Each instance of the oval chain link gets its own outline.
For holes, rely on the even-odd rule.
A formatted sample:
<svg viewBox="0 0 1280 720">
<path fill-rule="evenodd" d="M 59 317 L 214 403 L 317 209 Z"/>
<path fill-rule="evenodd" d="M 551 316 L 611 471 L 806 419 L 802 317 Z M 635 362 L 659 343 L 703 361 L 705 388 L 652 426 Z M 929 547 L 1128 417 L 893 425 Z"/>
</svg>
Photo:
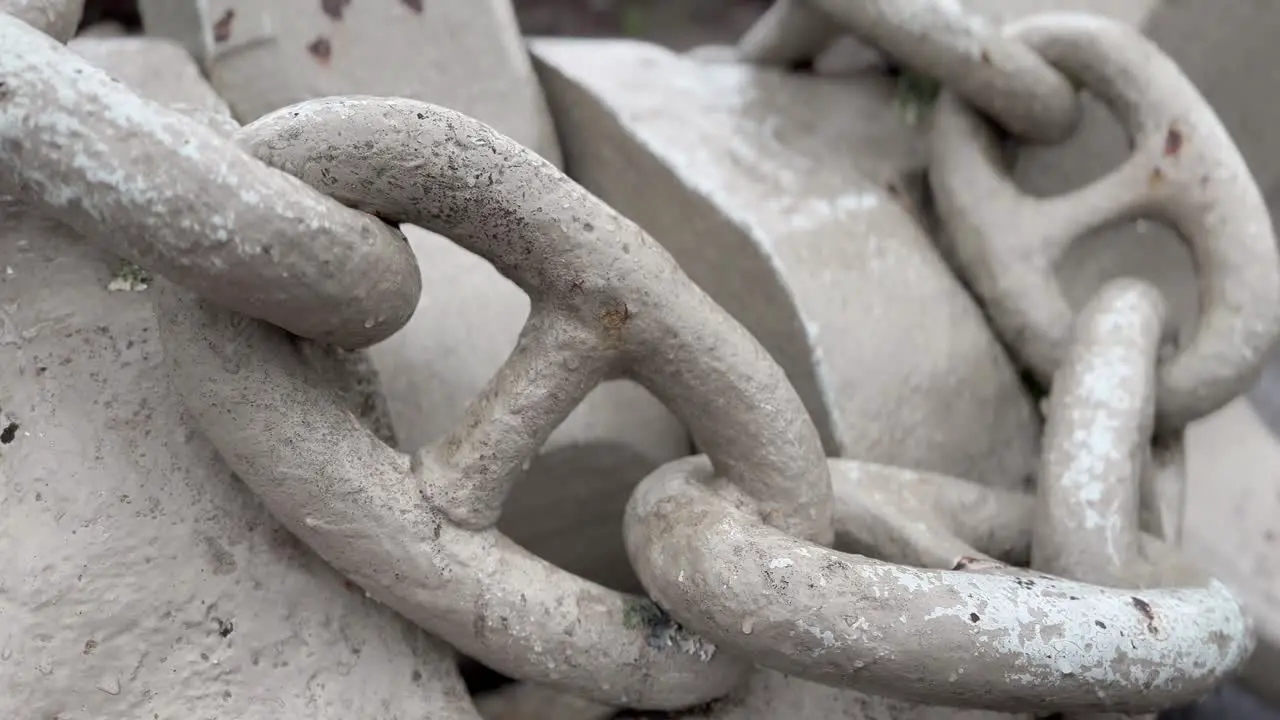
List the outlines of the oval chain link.
<svg viewBox="0 0 1280 720">
<path fill-rule="evenodd" d="M 422 277 L 410 248 L 398 229 L 371 215 L 348 208 L 294 178 L 267 166 L 198 121 L 139 97 L 51 37 L 13 15 L 0 15 L 0 189 L 105 245 L 120 256 L 194 290 L 228 308 L 272 322 L 300 336 L 355 350 L 384 339 L 405 325 L 417 307 Z M 82 3 L 19 3 L 18 9 L 61 29 Z"/>
<path fill-rule="evenodd" d="M 630 375 L 674 410 L 754 508 L 783 532 L 830 543 L 831 486 L 816 430 L 784 373 L 756 340 L 689 280 L 666 251 L 642 231 L 531 151 L 472 118 L 418 101 L 374 98 L 333 98 L 296 104 L 260 119 L 242 130 L 246 146 L 271 165 L 319 184 L 343 202 L 382 214 L 413 213 L 412 221 L 482 256 L 530 295 L 533 308 L 515 350 L 450 435 L 412 457 L 396 452 L 361 429 L 349 412 L 310 382 L 285 335 L 258 322 L 237 328 L 232 313 L 161 285 L 158 304 L 162 337 L 179 391 L 198 424 L 236 472 L 301 539 L 370 593 L 466 653 L 513 677 L 540 682 L 606 703 L 672 710 L 719 697 L 743 679 L 747 663 L 682 628 L 646 599 L 620 594 L 579 579 L 520 549 L 493 528 L 511 484 L 550 433 L 601 378 Z M 207 350 L 239 336 L 241 367 L 233 374 Z"/>
<path fill-rule="evenodd" d="M 1190 342 L 1162 362 L 1155 418 L 1159 432 L 1174 431 L 1221 407 L 1249 387 L 1280 332 L 1280 258 L 1268 208 L 1240 152 L 1210 106 L 1168 56 L 1137 31 L 1121 23 L 1085 15 L 1056 14 L 1026 18 L 1005 31 L 1034 48 L 1109 103 L 1133 138 L 1133 154 L 1117 169 L 1079 190 L 1055 197 L 1033 198 L 1017 188 L 997 160 L 997 138 L 988 124 L 954 94 L 944 91 L 935 111 L 929 176 L 937 208 L 957 263 L 1011 352 L 1046 386 L 1070 343 L 1074 313 L 1054 273 L 1056 264 L 1073 242 L 1091 230 L 1127 219 L 1152 216 L 1169 221 L 1191 247 L 1196 263 L 1202 311 Z"/>
<path fill-rule="evenodd" d="M 977 15 L 967 12 L 957 0 L 778 0 L 740 41 L 737 54 L 749 61 L 776 64 L 814 58 L 843 27 L 880 49 L 906 68 L 932 77 L 1000 122 L 1002 127 L 1022 139 L 1045 143 L 1065 140 L 1079 123 L 1081 107 L 1070 80 L 1032 49 L 1006 35 Z"/>
</svg>

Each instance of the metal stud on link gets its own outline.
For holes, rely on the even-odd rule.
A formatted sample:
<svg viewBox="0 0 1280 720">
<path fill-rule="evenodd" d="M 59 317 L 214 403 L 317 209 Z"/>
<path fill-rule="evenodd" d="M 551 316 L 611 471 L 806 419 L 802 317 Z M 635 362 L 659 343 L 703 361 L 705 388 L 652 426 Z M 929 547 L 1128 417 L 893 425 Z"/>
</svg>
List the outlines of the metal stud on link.
<svg viewBox="0 0 1280 720">
<path fill-rule="evenodd" d="M 61 43 L 65 43 L 73 37 L 83 16 L 85 0 L 0 0 L 0 15 L 7 14 L 24 22 L 39 32 L 46 34 Z M 5 45 L 3 51 L 10 51 Z"/>
<path fill-rule="evenodd" d="M 899 64 L 939 80 L 945 86 L 995 118 L 1005 130 L 1022 139 L 1040 142 L 1064 141 L 1076 127 L 1082 110 L 1069 79 L 1034 52 L 977 16 L 967 12 L 960 3 L 937 0 L 776 0 L 775 5 L 749 30 L 739 45 L 739 52 L 747 61 L 787 63 L 814 56 L 832 41 L 832 35 L 841 25 L 891 56 Z"/>
<path fill-rule="evenodd" d="M 1077 79 L 1111 106 L 1132 136 L 1134 152 L 1120 167 L 1086 187 L 1057 197 L 1035 198 L 1020 191 L 999 164 L 995 131 L 956 95 L 945 90 L 935 111 L 929 178 L 955 260 L 1012 352 L 1046 387 L 1062 360 L 1071 336 L 1074 313 L 1054 276 L 1054 265 L 1075 239 L 1106 224 L 1147 215 L 1169 221 L 1191 246 L 1198 269 L 1202 310 L 1198 326 L 1189 343 L 1161 364 L 1155 416 L 1159 432 L 1172 431 L 1219 408 L 1250 386 L 1266 352 L 1280 334 L 1280 258 L 1267 206 L 1237 147 L 1207 102 L 1168 56 L 1132 27 L 1082 13 L 1034 16 L 1006 27 L 1007 32 Z"/>
<path fill-rule="evenodd" d="M 365 97 L 305 101 L 259 119 L 241 131 L 244 145 L 272 165 L 318 184 L 344 203 L 431 229 L 485 258 L 531 295 L 533 309 L 518 346 L 449 437 L 411 458 L 375 440 L 334 399 L 310 383 L 287 335 L 165 285 L 158 292 L 158 317 L 175 384 L 197 422 L 233 469 L 301 539 L 371 594 L 470 655 L 509 675 L 559 688 L 609 704 L 677 709 L 718 697 L 743 678 L 747 663 L 680 627 L 647 600 L 610 591 L 558 570 L 514 545 L 492 527 L 517 471 L 597 380 L 627 374 L 648 387 L 682 419 L 725 477 L 781 532 L 830 543 L 831 485 L 818 434 L 785 374 L 757 341 L 683 274 L 671 256 L 642 231 L 532 152 L 470 117 L 421 102 Z M 234 346 L 236 363 L 229 367 L 217 351 Z"/>
<path fill-rule="evenodd" d="M 1237 669 L 1252 650 L 1251 628 L 1236 597 L 1223 585 L 1176 567 L 1169 575 L 1178 586 L 1136 592 L 1070 581 L 1004 565 L 975 551 L 963 553 L 949 570 L 922 569 L 840 552 L 795 539 L 763 524 L 754 505 L 733 487 L 718 480 L 704 457 L 671 462 L 640 483 L 628 508 L 625 525 L 629 556 L 648 592 L 671 615 L 726 650 L 752 659 L 757 665 L 822 683 L 920 703 L 1021 712 L 1149 712 L 1199 698 Z M 837 520 L 842 543 L 860 535 L 861 546 L 888 560 L 939 562 L 976 540 L 997 552 L 1024 553 L 1030 539 L 1029 504 L 971 486 L 969 502 L 1013 509 L 986 515 L 1002 524 L 1023 523 L 1016 547 L 1011 528 L 995 531 L 971 523 L 947 526 L 938 522 L 963 516 L 920 490 L 922 484 L 943 491 L 956 482 L 927 476 L 896 497 L 882 489 L 876 502 L 861 503 L 862 521 Z M 832 458 L 830 463 L 843 516 L 858 496 L 840 488 L 842 483 L 859 482 L 881 474 L 896 483 L 914 473 Z M 1145 551 L 1158 558 L 1172 552 L 1148 537 Z"/>
<path fill-rule="evenodd" d="M 377 218 L 352 210 L 324 195 L 327 183 L 312 187 L 267 166 L 193 119 L 140 97 L 67 48 L 15 18 L 0 15 L 0 192 L 14 195 L 146 269 L 184 285 L 225 306 L 278 325 L 298 335 L 354 349 L 385 339 L 405 324 L 416 307 L 422 284 L 418 267 L 401 232 Z"/>
</svg>

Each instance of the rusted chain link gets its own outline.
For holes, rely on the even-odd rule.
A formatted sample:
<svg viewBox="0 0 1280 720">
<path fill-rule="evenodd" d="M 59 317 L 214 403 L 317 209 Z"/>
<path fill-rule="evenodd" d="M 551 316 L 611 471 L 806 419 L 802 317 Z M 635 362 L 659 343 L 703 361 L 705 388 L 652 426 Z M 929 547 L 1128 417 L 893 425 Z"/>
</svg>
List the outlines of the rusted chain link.
<svg viewBox="0 0 1280 720">
<path fill-rule="evenodd" d="M 139 97 L 64 46 L 15 17 L 0 13 L 0 189 L 103 243 L 119 255 L 202 294 L 224 306 L 272 322 L 296 334 L 351 349 L 369 346 L 403 327 L 415 310 L 422 285 L 418 267 L 401 232 L 379 219 L 345 207 L 287 174 L 271 169 L 199 122 Z"/>
<path fill-rule="evenodd" d="M 777 64 L 812 58 L 834 39 L 836 33 L 845 28 L 884 51 L 907 68 L 928 75 L 996 119 L 1007 130 L 1022 139 L 1050 143 L 1066 139 L 1079 123 L 1080 104 L 1070 80 L 1028 47 L 1002 33 L 952 0 L 778 0 L 741 40 L 737 53 L 747 61 Z"/>
<path fill-rule="evenodd" d="M 340 98 L 301 103 L 266 116 L 242 130 L 245 146 L 272 165 L 318 184 L 344 203 L 426 227 L 483 256 L 530 294 L 534 309 L 512 356 L 446 439 L 410 458 L 378 442 L 326 393 L 310 385 L 286 335 L 163 286 L 159 295 L 162 335 L 179 390 L 198 423 L 238 474 L 300 538 L 373 595 L 461 649 L 505 673 L 613 704 L 659 708 L 680 708 L 721 696 L 744 676 L 746 663 L 679 627 L 647 600 L 615 593 L 567 574 L 524 552 L 492 528 L 508 490 L 528 458 L 598 380 L 625 373 L 645 384 L 682 418 L 725 476 L 783 533 L 830 542 L 830 482 L 816 431 L 785 375 L 758 342 L 689 280 L 666 252 L 642 231 L 530 151 L 471 118 L 427 104 L 398 99 Z"/>
<path fill-rule="evenodd" d="M 930 176 L 937 207 L 961 269 L 1012 353 L 1047 386 L 1070 341 L 1074 314 L 1054 274 L 1055 264 L 1074 240 L 1091 230 L 1127 218 L 1153 215 L 1171 222 L 1191 246 L 1196 261 L 1203 310 L 1190 343 L 1162 362 L 1156 412 L 1158 431 L 1176 430 L 1224 405 L 1249 387 L 1280 330 L 1280 259 L 1267 206 L 1240 153 L 1213 110 L 1176 65 L 1156 45 L 1128 26 L 1093 16 L 1056 14 L 1032 17 L 1006 27 L 1006 32 L 1082 81 L 1112 107 L 1133 137 L 1134 154 L 1120 167 L 1084 188 L 1054 198 L 1031 197 L 1019 190 L 998 163 L 996 137 L 989 126 L 956 95 L 945 90 L 935 111 Z"/>
</svg>

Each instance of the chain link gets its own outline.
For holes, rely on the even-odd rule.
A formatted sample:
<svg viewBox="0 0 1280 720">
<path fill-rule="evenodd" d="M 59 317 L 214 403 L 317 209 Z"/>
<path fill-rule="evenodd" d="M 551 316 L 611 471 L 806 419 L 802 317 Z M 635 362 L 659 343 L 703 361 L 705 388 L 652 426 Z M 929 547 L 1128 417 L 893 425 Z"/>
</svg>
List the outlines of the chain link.
<svg viewBox="0 0 1280 720">
<path fill-rule="evenodd" d="M 409 221 L 450 238 L 485 258 L 532 296 L 533 309 L 515 351 L 449 436 L 411 459 L 377 442 L 325 393 L 311 386 L 284 335 L 255 323 L 242 338 L 242 369 L 233 375 L 204 350 L 229 341 L 232 314 L 161 288 L 159 306 L 162 337 L 173 362 L 176 386 L 198 423 L 238 474 L 297 535 L 366 590 L 462 650 L 511 676 L 549 684 L 599 701 L 640 707 L 679 708 L 718 697 L 742 679 L 745 662 L 682 629 L 649 602 L 592 585 L 527 554 L 493 529 L 510 485 L 546 437 L 602 377 L 628 374 L 652 390 L 679 415 L 720 468 L 783 531 L 823 542 L 830 541 L 830 485 L 817 433 L 786 377 L 757 341 L 695 286 L 651 238 L 532 152 L 471 118 L 427 104 L 400 99 L 334 99 L 299 103 L 245 126 L 246 146 L 269 163 L 310 181 L 322 176 L 334 178 L 327 190 L 344 202 L 388 214 L 412 213 Z"/>
<path fill-rule="evenodd" d="M 979 17 L 965 11 L 957 0 L 778 0 L 739 42 L 738 54 L 748 61 L 778 63 L 811 60 L 832 41 L 840 28 L 846 28 L 883 51 L 905 67 L 939 80 L 943 85 L 1000 122 L 1003 127 L 1020 138 L 1040 142 L 1056 142 L 1067 138 L 1079 123 L 1081 108 L 1071 81 L 1031 48 L 1005 35 Z"/>
<path fill-rule="evenodd" d="M 935 112 L 929 175 L 939 213 L 960 269 L 988 311 L 994 327 L 1014 355 L 1046 386 L 1070 342 L 1073 313 L 1054 274 L 1055 265 L 1073 241 L 1092 229 L 1137 216 L 1155 216 L 1173 223 L 1194 252 L 1203 308 L 1193 337 L 1162 363 L 1156 413 L 1158 430 L 1175 430 L 1219 408 L 1249 388 L 1280 331 L 1280 256 L 1266 203 L 1229 133 L 1191 82 L 1156 45 L 1122 23 L 1084 15 L 1045 15 L 1022 20 L 1005 31 L 1040 51 L 1056 65 L 1072 73 L 1113 107 L 1133 138 L 1133 153 L 1120 167 L 1086 187 L 1058 197 L 1029 197 L 1015 186 L 997 160 L 997 138 L 987 124 L 955 95 L 944 91 Z"/>
<path fill-rule="evenodd" d="M 369 346 L 403 327 L 415 309 L 422 285 L 418 267 L 401 232 L 376 218 L 342 205 L 296 179 L 268 167 L 196 120 L 141 98 L 66 47 L 15 17 L 0 14 L 0 190 L 102 242 L 117 254 L 237 311 L 272 322 L 298 335 L 351 349 Z"/>
</svg>

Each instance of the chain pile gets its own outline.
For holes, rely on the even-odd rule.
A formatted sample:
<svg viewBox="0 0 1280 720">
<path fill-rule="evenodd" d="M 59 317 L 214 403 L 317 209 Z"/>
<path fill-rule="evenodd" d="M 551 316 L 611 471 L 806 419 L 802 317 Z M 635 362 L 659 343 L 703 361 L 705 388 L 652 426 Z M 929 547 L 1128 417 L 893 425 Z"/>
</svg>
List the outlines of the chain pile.
<svg viewBox="0 0 1280 720">
<path fill-rule="evenodd" d="M 827 457 L 796 392 L 759 342 L 700 290 L 650 236 L 529 150 L 466 115 L 410 99 L 347 97 L 299 102 L 239 128 L 231 119 L 160 106 L 139 97 L 65 48 L 83 5 L 72 0 L 0 1 L 0 188 L 163 278 L 155 304 L 175 384 L 196 421 L 234 471 L 298 537 L 370 595 L 497 671 L 617 706 L 679 710 L 725 696 L 756 666 L 911 702 L 1018 712 L 1145 713 L 1194 700 L 1237 669 L 1252 651 L 1250 624 L 1233 594 L 1177 555 L 1182 428 L 1245 391 L 1280 332 L 1280 266 L 1266 205 L 1224 127 L 1180 70 L 1136 30 L 1087 15 L 1041 15 L 995 30 L 969 19 L 956 5 L 922 0 L 780 0 L 739 47 L 748 61 L 785 62 L 816 51 L 844 26 L 946 87 L 934 115 L 930 180 L 956 264 L 1011 353 L 1049 393 L 1042 463 L 1034 497 L 994 490 L 969 481 Z M 532 297 L 532 311 L 515 351 L 447 438 L 410 456 L 387 447 L 312 377 L 292 337 L 363 349 L 402 328 L 417 305 L 422 279 L 397 223 L 433 230 L 485 258 Z M 529 555 L 493 528 L 512 483 L 553 430 L 600 380 L 623 375 L 641 382 L 681 418 L 706 454 L 665 465 L 638 486 L 625 517 L 628 554 L 652 600 L 612 592 Z M 1142 214 L 1170 220 L 1195 250 L 1204 307 L 1196 335 L 1181 349 L 1164 342 L 1164 303 L 1151 287 L 1128 279 L 1105 286 L 1079 314 L 1066 305 L 1052 267 L 1074 238 L 1106 223 Z M 1016 188 L 997 163 L 998 127 L 1021 141 L 1054 142 L 1069 136 L 1078 120 L 1077 85 L 1099 94 L 1117 109 L 1135 139 L 1133 156 L 1110 175 L 1065 197 L 1029 198 Z M 1036 237 L 1009 237 L 1005 227 L 1037 228 Z"/>
</svg>

